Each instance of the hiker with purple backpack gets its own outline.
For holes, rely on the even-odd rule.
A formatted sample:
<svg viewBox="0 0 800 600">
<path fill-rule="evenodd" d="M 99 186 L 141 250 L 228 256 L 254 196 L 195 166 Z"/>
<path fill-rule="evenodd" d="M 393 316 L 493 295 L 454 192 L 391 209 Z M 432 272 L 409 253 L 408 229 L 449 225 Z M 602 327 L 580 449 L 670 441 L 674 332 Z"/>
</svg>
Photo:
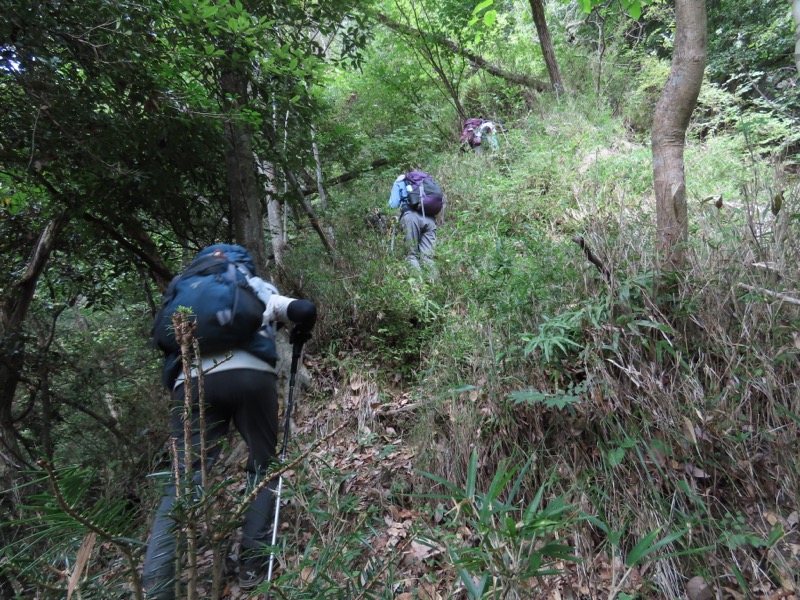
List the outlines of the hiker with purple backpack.
<svg viewBox="0 0 800 600">
<path fill-rule="evenodd" d="M 492 120 L 481 118 L 471 118 L 466 120 L 459 140 L 462 145 L 462 151 L 466 151 L 471 150 L 477 154 L 481 154 L 484 147 L 484 142 L 487 142 L 491 150 L 497 150 L 498 145 L 495 136 L 496 126 Z"/>
<path fill-rule="evenodd" d="M 442 213 L 446 201 L 441 189 L 431 176 L 419 170 L 415 170 L 398 177 L 395 181 L 390 194 L 389 204 L 390 208 L 400 208 L 400 223 L 403 227 L 405 240 L 408 250 L 406 260 L 417 269 L 421 268 L 420 261 L 427 266 L 433 266 L 434 245 L 436 240 L 436 216 Z"/>
</svg>

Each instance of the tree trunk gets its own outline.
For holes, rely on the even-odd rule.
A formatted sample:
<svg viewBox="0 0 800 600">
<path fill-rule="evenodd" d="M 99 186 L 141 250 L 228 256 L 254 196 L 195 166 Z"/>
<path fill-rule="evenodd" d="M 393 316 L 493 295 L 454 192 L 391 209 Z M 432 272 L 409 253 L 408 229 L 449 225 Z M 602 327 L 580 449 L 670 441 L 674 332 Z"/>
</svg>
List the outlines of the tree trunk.
<svg viewBox="0 0 800 600">
<path fill-rule="evenodd" d="M 327 210 L 327 196 L 324 184 L 323 183 L 323 176 L 322 165 L 316 139 L 316 133 L 314 125 L 310 125 L 310 129 L 312 148 L 316 169 L 316 180 L 320 202 L 323 213 Z"/>
<path fill-rule="evenodd" d="M 313 228 L 317 233 L 326 251 L 331 257 L 335 257 L 335 250 L 332 243 L 322 228 L 318 218 L 304 196 L 302 188 L 294 175 L 288 167 L 284 166 L 284 174 L 291 187 L 296 194 L 300 204 L 307 216 Z"/>
<path fill-rule="evenodd" d="M 2 343 L 0 350 L 0 482 L 5 483 L 7 477 L 19 469 L 23 462 L 18 443 L 13 418 L 13 403 L 24 363 L 25 343 L 22 333 L 22 325 L 28 313 L 38 282 L 61 232 L 70 219 L 69 212 L 65 211 L 49 222 L 38 238 L 24 273 L 15 285 L 8 289 L 2 301 L 2 313 L 0 313 L 0 339 Z"/>
<path fill-rule="evenodd" d="M 673 57 L 669 76 L 655 109 L 652 134 L 653 165 L 657 215 L 657 256 L 659 271 L 663 272 L 683 270 L 685 247 L 688 237 L 688 222 L 684 165 L 684 149 L 686 132 L 701 88 L 707 53 L 707 26 L 705 0 L 676 0 L 676 25 Z"/>
<path fill-rule="evenodd" d="M 795 25 L 795 37 L 796 41 L 794 55 L 796 69 L 800 74 L 800 0 L 793 0 L 791 9 L 793 21 Z"/>
<path fill-rule="evenodd" d="M 275 168 L 274 163 L 268 161 L 260 160 L 259 165 L 260 172 L 265 181 L 265 191 L 267 210 L 267 223 L 273 255 L 273 259 L 275 266 L 279 273 L 283 270 L 283 257 L 286 247 L 284 230 L 282 218 L 282 208 L 281 204 L 277 198 L 277 189 L 275 183 Z"/>
<path fill-rule="evenodd" d="M 262 225 L 263 218 L 256 174 L 257 170 L 253 149 L 253 133 L 251 127 L 239 119 L 235 113 L 246 100 L 247 94 L 247 79 L 242 73 L 227 71 L 222 74 L 221 81 L 224 100 L 223 104 L 227 116 L 224 126 L 224 131 L 226 143 L 224 153 L 227 179 L 231 203 L 230 217 L 236 243 L 246 247 L 252 254 L 259 274 L 268 278 L 267 265 L 267 256 Z"/>
<path fill-rule="evenodd" d="M 533 18 L 537 31 L 540 45 L 553 89 L 558 92 L 563 90 L 563 84 L 546 20 L 543 2 L 543 0 L 529 0 Z"/>
</svg>

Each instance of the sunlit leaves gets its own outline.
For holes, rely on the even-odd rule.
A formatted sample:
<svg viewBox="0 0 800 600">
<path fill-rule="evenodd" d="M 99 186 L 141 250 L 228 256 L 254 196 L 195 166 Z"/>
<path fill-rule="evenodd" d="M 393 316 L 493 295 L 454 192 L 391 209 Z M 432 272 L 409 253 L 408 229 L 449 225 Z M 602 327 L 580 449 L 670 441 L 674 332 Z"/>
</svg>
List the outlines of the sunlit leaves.
<svg viewBox="0 0 800 600">
<path fill-rule="evenodd" d="M 483 25 L 487 28 L 491 28 L 495 24 L 497 17 L 497 9 L 491 8 L 495 0 L 482 0 L 473 10 L 472 17 L 468 22 L 468 27 L 474 27 L 478 21 L 482 21 Z M 478 31 L 476 34 L 475 41 L 479 42 L 482 36 L 482 32 Z"/>
</svg>

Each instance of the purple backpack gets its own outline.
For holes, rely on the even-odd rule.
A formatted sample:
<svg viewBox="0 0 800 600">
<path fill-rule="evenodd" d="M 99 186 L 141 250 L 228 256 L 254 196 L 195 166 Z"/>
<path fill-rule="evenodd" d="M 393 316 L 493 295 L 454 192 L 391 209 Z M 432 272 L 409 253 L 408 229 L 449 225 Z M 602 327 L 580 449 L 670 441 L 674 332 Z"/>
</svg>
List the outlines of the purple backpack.
<svg viewBox="0 0 800 600">
<path fill-rule="evenodd" d="M 460 138 L 461 143 L 465 143 L 473 144 L 475 131 L 480 127 L 484 120 L 480 118 L 471 118 L 466 120 Z"/>
<path fill-rule="evenodd" d="M 434 217 L 440 213 L 445 202 L 444 196 L 440 186 L 435 182 L 431 176 L 424 172 L 418 170 L 414 170 L 406 174 L 405 178 L 408 195 L 406 202 L 410 208 L 429 217 Z"/>
</svg>

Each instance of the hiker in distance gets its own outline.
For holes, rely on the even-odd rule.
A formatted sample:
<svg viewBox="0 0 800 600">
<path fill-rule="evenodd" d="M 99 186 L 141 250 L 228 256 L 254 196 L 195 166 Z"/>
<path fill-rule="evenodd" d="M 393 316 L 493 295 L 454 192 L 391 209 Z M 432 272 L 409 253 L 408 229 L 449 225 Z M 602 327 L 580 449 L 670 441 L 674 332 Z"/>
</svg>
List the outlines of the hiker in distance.
<svg viewBox="0 0 800 600">
<path fill-rule="evenodd" d="M 279 428 L 276 367 L 277 359 L 273 322 L 295 323 L 289 338 L 298 353 L 310 336 L 316 321 L 316 306 L 309 301 L 282 296 L 273 285 L 254 275 L 255 265 L 249 252 L 241 246 L 218 244 L 204 248 L 185 271 L 174 278 L 164 296 L 161 309 L 154 320 L 153 337 L 155 344 L 164 354 L 163 382 L 171 392 L 175 404 L 172 415 L 172 437 L 177 448 L 179 470 L 184 469 L 184 377 L 180 349 L 175 339 L 172 316 L 179 307 L 189 307 L 196 325 L 195 336 L 200 345 L 201 364 L 193 364 L 191 372 L 192 406 L 192 447 L 194 483 L 200 485 L 200 440 L 197 374 L 201 371 L 204 380 L 206 464 L 209 468 L 218 456 L 231 419 L 247 445 L 247 494 L 263 477 L 275 459 Z M 162 499 L 156 511 L 143 565 L 143 583 L 149 599 L 170 600 L 175 599 L 176 525 L 172 512 L 176 501 L 176 482 L 173 474 L 164 487 Z M 276 478 L 260 491 L 244 514 L 239 562 L 239 586 L 251 590 L 264 580 L 268 566 L 274 513 Z"/>
<path fill-rule="evenodd" d="M 437 227 L 435 219 L 443 210 L 446 200 L 439 185 L 425 172 L 415 170 L 397 177 L 392 187 L 389 202 L 390 208 L 400 208 L 400 222 L 404 232 L 404 239 L 408 249 L 406 259 L 416 270 L 421 268 L 420 261 L 428 267 L 432 266 Z"/>
<path fill-rule="evenodd" d="M 460 138 L 463 152 L 470 149 L 477 154 L 481 154 L 485 145 L 484 142 L 488 142 L 490 150 L 497 150 L 498 144 L 495 136 L 496 126 L 492 120 L 481 118 L 471 118 L 466 120 Z"/>
</svg>

